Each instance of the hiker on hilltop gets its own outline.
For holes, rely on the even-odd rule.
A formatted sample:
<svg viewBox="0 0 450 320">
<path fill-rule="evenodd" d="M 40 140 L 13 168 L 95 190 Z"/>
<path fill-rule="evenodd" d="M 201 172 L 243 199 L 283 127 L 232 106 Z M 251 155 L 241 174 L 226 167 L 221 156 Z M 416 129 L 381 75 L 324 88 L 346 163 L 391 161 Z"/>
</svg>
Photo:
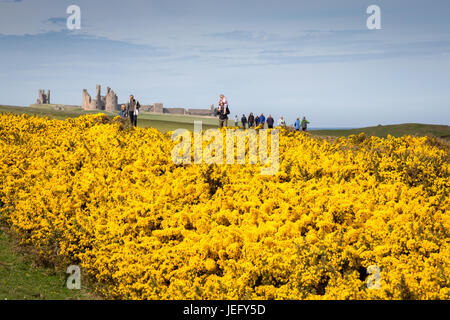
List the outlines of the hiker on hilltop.
<svg viewBox="0 0 450 320">
<path fill-rule="evenodd" d="M 139 110 L 140 106 L 139 102 L 135 100 L 133 95 L 130 95 L 130 99 L 127 106 L 127 109 L 130 120 L 132 126 L 137 127 L 137 117 L 139 113 Z"/>
<path fill-rule="evenodd" d="M 255 121 L 255 126 L 258 126 L 260 123 L 260 117 L 258 116 L 256 116 Z"/>
<path fill-rule="evenodd" d="M 266 121 L 266 119 L 265 117 L 262 112 L 260 118 L 260 123 L 262 127 L 263 129 Z"/>
<path fill-rule="evenodd" d="M 298 130 L 299 132 L 300 128 L 301 123 L 299 118 L 297 118 L 294 124 L 294 127 L 297 132 Z"/>
<path fill-rule="evenodd" d="M 254 126 L 255 118 L 252 112 L 249 114 L 248 121 L 248 128 L 250 128 Z"/>
<path fill-rule="evenodd" d="M 242 123 L 244 129 L 246 129 L 247 119 L 245 115 L 246 114 L 243 114 L 241 119 L 241 123 Z"/>
<path fill-rule="evenodd" d="M 286 125 L 284 118 L 283 119 L 282 115 L 278 121 L 278 126 L 283 127 L 287 126 Z"/>
<path fill-rule="evenodd" d="M 305 118 L 304 116 L 301 122 L 301 125 L 302 131 L 306 131 L 307 130 L 307 126 L 309 123 L 310 122 L 306 120 L 306 116 Z"/>
<path fill-rule="evenodd" d="M 230 113 L 227 100 L 225 96 L 222 93 L 220 96 L 218 111 L 219 119 L 219 128 L 227 127 L 228 125 L 228 114 L 230 114 Z"/>
<path fill-rule="evenodd" d="M 267 120 L 267 124 L 269 129 L 273 129 L 274 121 L 274 120 L 271 115 L 272 114 L 269 114 Z"/>
<path fill-rule="evenodd" d="M 235 127 L 238 127 L 239 119 L 238 121 L 238 117 L 236 114 L 234 119 Z"/>
</svg>

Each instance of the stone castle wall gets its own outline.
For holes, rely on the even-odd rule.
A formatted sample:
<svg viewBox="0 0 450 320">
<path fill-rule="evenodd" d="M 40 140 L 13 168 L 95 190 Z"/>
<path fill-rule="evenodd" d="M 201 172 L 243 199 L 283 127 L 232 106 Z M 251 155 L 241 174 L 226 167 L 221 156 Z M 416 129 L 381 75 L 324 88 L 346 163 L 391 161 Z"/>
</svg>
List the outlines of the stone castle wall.
<svg viewBox="0 0 450 320">
<path fill-rule="evenodd" d="M 154 103 L 156 104 L 142 106 L 142 110 L 147 112 L 156 113 L 160 113 L 180 115 L 186 115 L 209 116 L 214 116 L 214 106 L 212 105 L 210 109 L 201 109 L 191 108 L 187 109 L 183 108 L 167 108 L 163 107 L 163 103 Z"/>
<path fill-rule="evenodd" d="M 186 114 L 186 110 L 183 108 L 163 108 L 163 113 L 171 114 L 175 114 L 184 115 Z"/>
<path fill-rule="evenodd" d="M 141 110 L 146 112 L 157 113 L 163 113 L 163 103 L 156 103 L 152 105 L 141 105 Z"/>
<path fill-rule="evenodd" d="M 190 115 L 207 116 L 211 116 L 212 114 L 210 110 L 206 109 L 188 109 L 187 113 Z"/>
</svg>

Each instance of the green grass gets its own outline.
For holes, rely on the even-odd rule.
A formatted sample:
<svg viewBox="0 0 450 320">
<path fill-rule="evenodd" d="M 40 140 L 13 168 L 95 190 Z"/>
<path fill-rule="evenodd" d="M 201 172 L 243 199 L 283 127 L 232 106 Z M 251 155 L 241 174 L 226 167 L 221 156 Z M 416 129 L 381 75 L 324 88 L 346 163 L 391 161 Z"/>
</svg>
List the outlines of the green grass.
<svg viewBox="0 0 450 320">
<path fill-rule="evenodd" d="M 0 228 L 0 300 L 65 300 L 70 299 L 75 300 L 96 299 L 96 297 L 89 293 L 81 281 L 82 286 L 81 290 L 71 290 L 66 287 L 66 274 L 57 271 L 53 268 L 36 267 L 30 254 L 21 252 L 21 247 L 16 243 L 5 229 Z"/>
<path fill-rule="evenodd" d="M 218 120 L 215 118 L 202 117 L 174 115 L 159 114 L 141 113 L 138 117 L 138 126 L 143 127 L 152 127 L 164 132 L 172 131 L 181 128 L 187 129 L 192 131 L 194 128 L 194 121 L 202 121 L 202 129 L 218 128 Z"/>
<path fill-rule="evenodd" d="M 48 116 L 57 119 L 64 119 L 68 118 L 77 117 L 84 114 L 92 114 L 99 113 L 96 111 L 86 111 L 80 108 L 67 108 L 61 111 L 55 109 L 56 105 L 31 105 L 28 107 L 4 106 L 0 106 L 0 112 L 2 113 L 25 114 L 41 116 Z M 112 115 L 112 113 L 104 112 L 109 115 Z"/>
<path fill-rule="evenodd" d="M 314 135 L 325 136 L 346 136 L 363 133 L 370 136 L 387 137 L 388 134 L 397 137 L 404 136 L 402 135 L 432 136 L 441 138 L 450 139 L 450 126 L 442 125 L 414 124 L 401 124 L 397 125 L 393 125 L 379 126 L 347 130 L 313 130 L 309 132 Z"/>
</svg>

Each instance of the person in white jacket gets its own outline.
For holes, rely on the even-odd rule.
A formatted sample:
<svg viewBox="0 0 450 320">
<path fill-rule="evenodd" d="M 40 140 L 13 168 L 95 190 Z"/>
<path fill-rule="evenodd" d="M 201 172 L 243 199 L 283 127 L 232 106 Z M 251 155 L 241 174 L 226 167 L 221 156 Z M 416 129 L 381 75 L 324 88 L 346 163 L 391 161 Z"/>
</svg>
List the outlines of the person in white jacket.
<svg viewBox="0 0 450 320">
<path fill-rule="evenodd" d="M 279 120 L 278 121 L 278 126 L 280 126 L 284 127 L 286 125 L 285 121 L 282 116 L 281 116 Z"/>
</svg>

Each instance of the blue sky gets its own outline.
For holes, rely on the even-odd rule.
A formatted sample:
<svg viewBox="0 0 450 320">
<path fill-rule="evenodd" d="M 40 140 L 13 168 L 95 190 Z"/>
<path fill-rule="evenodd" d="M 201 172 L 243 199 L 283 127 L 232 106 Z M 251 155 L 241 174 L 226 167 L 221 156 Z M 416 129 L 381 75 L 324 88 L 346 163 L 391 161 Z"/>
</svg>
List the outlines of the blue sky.
<svg viewBox="0 0 450 320">
<path fill-rule="evenodd" d="M 291 123 L 298 117 L 306 116 L 314 127 L 350 127 L 411 122 L 449 125 L 450 119 L 450 1 L 400 0 L 379 1 L 373 0 L 317 0 L 313 1 L 261 0 L 220 1 L 212 0 L 126 0 L 0 0 L 0 104 L 27 106 L 36 101 L 38 89 L 52 89 L 52 103 L 81 105 L 81 90 L 85 88 L 93 95 L 96 85 L 109 86 L 118 94 L 120 103 L 132 92 L 143 104 L 162 102 L 168 107 L 208 108 L 222 92 L 228 97 L 232 115 L 252 112 L 270 114 L 276 118 L 282 115 Z M 81 8 L 81 29 L 72 31 L 66 28 L 66 8 L 73 3 Z M 381 30 L 368 30 L 366 8 L 374 4 L 381 7 Z"/>
</svg>

